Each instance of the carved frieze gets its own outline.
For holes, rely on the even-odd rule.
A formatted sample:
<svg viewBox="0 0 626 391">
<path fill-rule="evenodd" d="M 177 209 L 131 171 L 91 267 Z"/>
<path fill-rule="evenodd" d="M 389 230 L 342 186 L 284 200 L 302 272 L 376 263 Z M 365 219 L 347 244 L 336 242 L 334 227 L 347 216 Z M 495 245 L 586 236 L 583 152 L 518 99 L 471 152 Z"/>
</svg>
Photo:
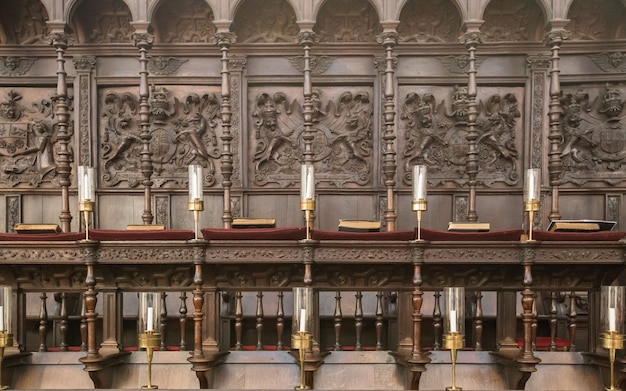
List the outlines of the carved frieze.
<svg viewBox="0 0 626 391">
<path fill-rule="evenodd" d="M 398 32 L 400 36 L 400 42 L 457 42 L 458 38 L 461 33 L 460 29 L 462 20 L 460 15 L 452 2 L 445 0 L 428 1 L 426 6 L 426 2 L 414 0 L 410 0 L 404 5 L 399 19 Z"/>
<path fill-rule="evenodd" d="M 173 2 L 161 2 L 156 12 L 154 20 L 155 38 L 157 42 L 164 43 L 197 43 L 199 42 L 208 43 L 212 42 L 216 31 L 215 25 L 213 23 L 214 18 L 213 11 L 204 0 L 178 0 Z"/>
<path fill-rule="evenodd" d="M 626 133 L 624 115 L 624 100 L 622 96 L 622 86 L 614 86 L 606 85 L 606 87 L 564 90 L 561 99 L 561 106 L 563 110 L 563 118 L 561 122 L 562 142 L 560 146 L 560 154 L 563 164 L 563 172 L 562 179 L 563 183 L 571 183 L 581 186 L 590 182 L 603 182 L 613 185 L 623 182 L 626 160 Z"/>
<path fill-rule="evenodd" d="M 21 45 L 38 44 L 45 44 L 48 33 L 48 29 L 46 23 L 49 19 L 47 11 L 43 3 L 39 0 L 20 0 L 22 1 L 8 2 L 3 3 L 2 10 L 3 16 L 2 20 L 3 26 L 3 44 L 17 44 Z"/>
<path fill-rule="evenodd" d="M 376 42 L 376 35 L 382 32 L 378 14 L 369 1 L 365 0 L 335 0 L 325 2 L 316 19 L 316 23 L 314 30 L 319 36 L 320 42 Z"/>
<path fill-rule="evenodd" d="M 593 54 L 587 55 L 601 71 L 608 73 L 622 73 L 626 71 L 626 59 L 623 52 L 602 52 L 604 53 Z"/>
<path fill-rule="evenodd" d="M 328 247 L 320 247 L 315 249 L 315 262 L 356 262 L 360 261 L 371 262 L 408 262 L 412 261 L 410 248 L 391 248 L 387 247 L 379 248 L 373 248 L 363 247 L 359 248 L 353 247 L 340 248 Z"/>
<path fill-rule="evenodd" d="M 6 57 L 0 57 L 0 75 L 11 76 L 21 76 L 27 73 L 38 58 L 32 57 L 24 57 L 8 56 Z"/>
<path fill-rule="evenodd" d="M 191 265 L 188 266 L 184 265 L 175 266 L 171 265 L 151 265 L 150 270 L 132 265 L 117 265 L 116 267 L 107 269 L 114 281 L 116 286 L 123 287 L 143 288 L 150 287 L 171 287 L 180 288 L 193 286 L 193 274 Z"/>
<path fill-rule="evenodd" d="M 575 40 L 587 40 L 618 39 L 626 37 L 626 31 L 621 27 L 625 16 L 624 5 L 618 0 L 587 0 L 585 1 L 573 1 L 568 14 L 569 23 L 564 27 L 567 31 L 571 32 L 570 39 Z"/>
<path fill-rule="evenodd" d="M 225 246 L 221 246 L 215 249 L 209 248 L 206 253 L 206 262 L 212 263 L 226 261 L 257 261 L 260 259 L 274 259 L 280 262 L 292 261 L 293 262 L 301 262 L 303 258 L 302 249 L 290 247 L 280 247 L 276 246 L 267 248 L 263 247 Z"/>
<path fill-rule="evenodd" d="M 373 140 L 371 119 L 373 112 L 371 100 L 371 87 L 355 91 L 334 89 L 312 91 L 313 113 L 312 130 L 314 134 L 313 147 L 314 151 L 313 162 L 316 174 L 316 181 L 322 186 L 340 188 L 347 184 L 365 185 L 371 182 L 373 158 L 372 154 Z M 296 90 L 286 92 L 280 91 L 274 92 L 258 91 L 251 112 L 255 131 L 251 136 L 251 152 L 255 185 L 262 186 L 273 184 L 282 187 L 291 187 L 298 186 L 304 146 L 302 138 L 305 129 L 302 105 L 297 98 L 290 97 Z"/>
<path fill-rule="evenodd" d="M 466 74 L 469 68 L 469 56 L 465 54 L 461 55 L 453 55 L 443 56 L 438 58 L 441 63 L 448 72 L 458 74 Z M 475 69 L 478 69 L 484 58 L 476 57 L 475 60 Z"/>
<path fill-rule="evenodd" d="M 457 86 L 451 97 L 451 102 L 448 107 L 443 91 L 425 90 L 421 92 L 409 91 L 405 96 L 401 110 L 400 122 L 404 127 L 404 137 L 399 138 L 400 161 L 404 163 L 404 183 L 408 185 L 412 182 L 411 177 L 411 165 L 420 164 L 429 166 L 429 180 L 434 187 L 448 181 L 460 186 L 467 182 L 465 175 L 466 162 L 469 145 L 467 140 L 468 126 L 467 120 L 468 102 L 467 88 Z M 521 92 L 513 90 L 503 91 L 484 88 L 483 97 L 478 100 L 478 118 L 476 122 L 479 133 L 477 141 L 479 154 L 479 172 L 477 178 L 483 185 L 491 187 L 498 181 L 512 186 L 519 181 L 519 152 L 521 148 L 522 130 L 518 120 L 521 114 L 518 102 Z"/>
<path fill-rule="evenodd" d="M 152 156 L 154 171 L 152 178 L 156 187 L 177 187 L 186 188 L 188 179 L 187 166 L 191 164 L 201 164 L 204 168 L 204 186 L 211 186 L 215 184 L 215 166 L 221 155 L 216 129 L 218 125 L 219 102 L 216 94 L 203 88 L 153 87 L 150 99 L 150 111 L 152 118 L 150 126 Z M 100 106 L 102 110 L 99 133 L 99 154 L 102 183 L 108 187 L 125 186 L 136 187 L 141 183 L 142 177 L 140 163 L 142 146 L 140 136 L 139 118 L 137 112 L 139 101 L 137 95 L 127 90 L 103 90 L 100 95 Z"/>
<path fill-rule="evenodd" d="M 56 152 L 57 136 L 56 118 L 54 114 L 54 90 L 47 91 L 43 88 L 24 88 L 19 90 L 5 89 L 0 91 L 0 187 L 8 188 L 20 186 L 29 187 L 43 187 L 58 186 L 59 179 L 57 171 L 57 163 L 59 158 Z M 72 122 L 70 122 L 69 133 L 73 133 Z"/>
<path fill-rule="evenodd" d="M 169 75 L 175 73 L 178 69 L 183 63 L 187 62 L 187 60 L 182 60 L 175 57 L 167 56 L 158 56 L 154 57 L 149 57 L 147 66 L 149 74 L 156 75 Z"/>
<path fill-rule="evenodd" d="M 295 38 L 300 30 L 296 22 L 296 15 L 290 4 L 284 0 L 251 0 L 242 3 L 237 12 L 234 21 L 233 19 L 234 32 L 237 36 L 240 43 L 269 43 L 284 42 L 293 43 Z"/>
<path fill-rule="evenodd" d="M 132 43 L 132 34 L 136 31 L 131 24 L 133 17 L 126 3 L 122 0 L 102 0 L 95 2 L 80 2 L 77 7 L 75 16 L 73 20 L 81 24 L 73 27 L 78 37 L 78 41 L 82 43 Z"/>
<path fill-rule="evenodd" d="M 485 40 L 490 42 L 501 41 L 541 41 L 543 37 L 543 27 L 545 18 L 541 9 L 538 5 L 536 1 L 528 0 L 524 1 L 516 0 L 503 0 L 490 2 L 485 9 L 484 17 L 484 22 L 479 30 L 485 35 Z"/>
<path fill-rule="evenodd" d="M 187 260 L 191 263 L 194 258 L 193 248 L 181 247 L 131 247 L 115 246 L 113 247 L 103 247 L 99 249 L 98 254 L 99 261 L 104 262 L 113 262 L 117 263 L 128 262 L 162 262 L 183 261 Z"/>
</svg>

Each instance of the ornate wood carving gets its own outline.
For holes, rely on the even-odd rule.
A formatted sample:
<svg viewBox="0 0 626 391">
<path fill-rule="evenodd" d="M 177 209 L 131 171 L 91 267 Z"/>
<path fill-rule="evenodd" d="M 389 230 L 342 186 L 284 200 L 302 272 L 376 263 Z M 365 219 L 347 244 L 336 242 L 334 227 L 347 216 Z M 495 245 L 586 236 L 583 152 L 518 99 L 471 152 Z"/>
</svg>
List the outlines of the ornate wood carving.
<svg viewBox="0 0 626 391">
<path fill-rule="evenodd" d="M 593 54 L 587 55 L 596 65 L 602 72 L 609 73 L 622 73 L 626 71 L 626 64 L 623 52 L 604 52 L 603 53 Z"/>
<path fill-rule="evenodd" d="M 382 27 L 379 22 L 380 18 L 370 2 L 366 0 L 337 0 L 330 2 L 325 2 L 316 19 L 316 23 L 314 30 L 319 36 L 320 42 L 375 42 L 376 36 L 382 32 Z"/>
<path fill-rule="evenodd" d="M 160 56 L 152 57 L 152 56 L 148 58 L 147 68 L 149 73 L 155 75 L 170 75 L 175 73 L 182 64 L 189 60 L 182 60 L 175 57 L 167 56 Z"/>
<path fill-rule="evenodd" d="M 445 0 L 428 1 L 428 6 L 424 1 L 413 0 L 407 2 L 403 8 L 399 18 L 400 22 L 397 30 L 400 36 L 400 42 L 456 42 L 461 33 L 460 29 L 461 23 L 461 17 L 452 2 Z"/>
<path fill-rule="evenodd" d="M 212 43 L 216 30 L 214 23 L 213 25 L 214 18 L 213 11 L 204 0 L 178 0 L 173 2 L 162 2 L 156 12 L 153 24 L 155 29 L 155 41 L 161 43 Z"/>
<path fill-rule="evenodd" d="M 27 73 L 37 59 L 36 57 L 21 57 L 9 56 L 7 57 L 0 57 L 0 75 L 11 76 L 21 76 Z"/>
<path fill-rule="evenodd" d="M 127 5 L 123 0 L 103 0 L 95 2 L 80 2 L 76 10 L 76 15 L 72 20 L 80 24 L 72 28 L 76 33 L 78 41 L 82 43 L 132 43 L 135 30 L 131 24 L 133 18 Z"/>
<path fill-rule="evenodd" d="M 7 195 L 5 201 L 5 206 L 6 216 L 5 214 L 6 222 L 6 232 L 14 232 L 14 228 L 16 224 L 21 222 L 21 197 L 18 195 Z"/>
<path fill-rule="evenodd" d="M 535 1 L 504 0 L 490 3 L 486 6 L 483 18 L 484 22 L 480 29 L 484 35 L 487 42 L 502 41 L 541 41 L 543 37 L 544 16 L 542 10 Z"/>
<path fill-rule="evenodd" d="M 284 42 L 293 42 L 300 29 L 296 23 L 296 16 L 289 3 L 284 0 L 251 0 L 241 4 L 233 21 L 234 33 L 238 36 L 238 40 L 243 43 L 261 43 Z"/>
<path fill-rule="evenodd" d="M 572 2 L 568 16 L 569 22 L 564 28 L 571 33 L 571 40 L 578 40 L 620 39 L 626 37 L 626 32 L 620 27 L 626 15 L 624 8 L 619 0 L 608 0 L 604 1 L 596 0 L 583 1 L 580 0 Z"/>
<path fill-rule="evenodd" d="M 1 42 L 4 44 L 17 44 L 21 45 L 40 44 L 46 44 L 46 38 L 48 34 L 48 29 L 46 23 L 49 19 L 46 8 L 40 0 L 24 0 L 15 2 L 7 2 L 3 4 L 1 21 L 3 26 L 3 36 L 6 36 L 6 42 Z"/>
<path fill-rule="evenodd" d="M 360 186 L 371 183 L 372 155 L 372 140 L 371 117 L 373 113 L 370 99 L 371 88 L 355 91 L 338 91 L 326 90 L 325 95 L 331 95 L 330 99 L 325 99 L 321 91 L 313 90 L 311 100 L 313 107 L 311 131 L 314 135 L 312 161 L 315 166 L 316 182 L 329 186 L 342 188 L 346 183 L 355 183 Z M 272 93 L 263 91 L 256 94 L 255 107 L 251 108 L 255 120 L 256 130 L 252 141 L 255 185 L 262 186 L 273 183 L 283 187 L 291 187 L 299 183 L 300 173 L 299 166 L 304 160 L 304 151 L 303 138 L 305 134 L 305 125 L 302 105 L 295 99 L 291 100 L 285 92 Z"/>
</svg>

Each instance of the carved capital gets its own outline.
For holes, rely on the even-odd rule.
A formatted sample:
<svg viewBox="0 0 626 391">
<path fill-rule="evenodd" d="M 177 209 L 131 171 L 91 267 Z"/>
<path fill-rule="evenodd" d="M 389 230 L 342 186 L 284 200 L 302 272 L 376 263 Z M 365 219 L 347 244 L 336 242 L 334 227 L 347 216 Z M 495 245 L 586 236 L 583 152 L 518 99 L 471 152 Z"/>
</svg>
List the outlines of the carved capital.
<svg viewBox="0 0 626 391">
<path fill-rule="evenodd" d="M 53 32 L 48 35 L 47 39 L 49 44 L 57 48 L 64 49 L 73 44 L 73 41 L 69 34 L 62 32 Z"/>
<path fill-rule="evenodd" d="M 551 47 L 554 46 L 560 46 L 564 40 L 568 39 L 570 35 L 570 32 L 564 29 L 560 29 L 558 30 L 554 30 L 547 33 L 544 40 L 546 44 Z"/>
<path fill-rule="evenodd" d="M 96 58 L 93 56 L 82 56 L 78 57 L 74 57 L 72 61 L 73 61 L 74 67 L 77 71 L 90 71 L 94 69 L 95 69 L 96 63 Z"/>
<path fill-rule="evenodd" d="M 297 42 L 304 46 L 310 46 L 319 42 L 319 38 L 314 31 L 300 31 L 297 35 L 296 42 Z"/>
<path fill-rule="evenodd" d="M 533 70 L 546 70 L 550 68 L 551 64 L 551 60 L 549 57 L 542 55 L 531 56 L 533 55 L 529 56 L 528 56 L 526 61 L 529 68 Z"/>
<path fill-rule="evenodd" d="M 237 35 L 231 32 L 227 32 L 221 31 L 223 32 L 217 32 L 215 35 L 215 39 L 218 46 L 223 47 L 229 47 L 237 42 Z"/>
<path fill-rule="evenodd" d="M 132 38 L 135 46 L 139 47 L 141 49 L 149 49 L 151 48 L 154 41 L 154 37 L 152 34 L 146 33 L 133 33 Z"/>
<path fill-rule="evenodd" d="M 377 36 L 376 38 L 377 42 L 387 48 L 390 47 L 394 47 L 398 42 L 399 34 L 395 31 L 385 31 Z"/>
<path fill-rule="evenodd" d="M 229 65 L 229 70 L 234 71 L 242 71 L 245 67 L 247 60 L 243 58 L 230 58 L 229 60 L 228 67 Z"/>
<path fill-rule="evenodd" d="M 476 31 L 471 31 L 473 32 L 469 32 L 462 35 L 459 40 L 463 44 L 468 48 L 474 48 L 480 44 L 482 44 L 484 40 L 484 36 L 485 35 L 480 32 Z"/>
</svg>

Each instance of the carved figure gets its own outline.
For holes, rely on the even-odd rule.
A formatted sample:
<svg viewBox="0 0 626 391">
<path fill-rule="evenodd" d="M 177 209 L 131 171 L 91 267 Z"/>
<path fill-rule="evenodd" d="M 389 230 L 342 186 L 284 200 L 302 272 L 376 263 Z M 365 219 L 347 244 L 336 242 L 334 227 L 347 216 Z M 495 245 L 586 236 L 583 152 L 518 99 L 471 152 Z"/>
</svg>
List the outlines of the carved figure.
<svg viewBox="0 0 626 391">
<path fill-rule="evenodd" d="M 219 111 L 219 103 L 216 94 L 206 94 L 201 97 L 197 94 L 190 94 L 186 100 L 184 108 L 185 118 L 176 124 L 176 140 L 183 139 L 189 142 L 192 148 L 192 157 L 183 165 L 188 165 L 198 156 L 205 167 L 210 166 L 213 172 L 213 166 L 210 157 L 219 158 L 219 151 L 210 154 L 205 145 L 205 138 L 209 139 L 212 146 L 217 148 L 217 137 L 214 130 L 216 124 L 215 119 Z"/>
<path fill-rule="evenodd" d="M 133 117 L 137 112 L 137 105 L 134 97 L 130 94 L 126 94 L 108 93 L 105 99 L 104 116 L 107 117 L 107 125 L 105 131 L 102 147 L 103 149 L 102 158 L 106 160 L 105 164 L 105 168 L 116 162 L 121 161 L 132 166 L 137 167 L 139 163 L 137 158 L 141 155 L 139 151 L 141 140 L 139 136 L 130 130 L 130 126 Z"/>
<path fill-rule="evenodd" d="M 592 139 L 593 133 L 593 129 L 585 127 L 581 128 L 581 113 L 588 111 L 589 99 L 589 95 L 580 90 L 575 93 L 564 94 L 560 100 L 563 111 L 562 131 L 564 140 L 560 155 L 562 157 L 569 155 L 577 162 L 581 162 L 582 158 L 578 155 L 579 151 L 576 147 L 579 142 L 586 142 L 590 147 L 595 145 Z"/>
<path fill-rule="evenodd" d="M 435 116 L 437 112 L 435 108 L 435 99 L 433 95 L 429 93 L 425 93 L 422 97 L 415 93 L 409 93 L 406 98 L 402 110 L 401 119 L 407 119 L 407 130 L 406 134 L 407 142 L 407 146 L 403 154 L 407 158 L 405 162 L 405 171 L 409 172 L 412 165 L 417 164 L 420 159 L 427 164 L 432 165 L 437 163 L 429 158 L 430 148 L 434 142 L 447 147 L 447 143 L 444 139 L 445 131 Z"/>
</svg>

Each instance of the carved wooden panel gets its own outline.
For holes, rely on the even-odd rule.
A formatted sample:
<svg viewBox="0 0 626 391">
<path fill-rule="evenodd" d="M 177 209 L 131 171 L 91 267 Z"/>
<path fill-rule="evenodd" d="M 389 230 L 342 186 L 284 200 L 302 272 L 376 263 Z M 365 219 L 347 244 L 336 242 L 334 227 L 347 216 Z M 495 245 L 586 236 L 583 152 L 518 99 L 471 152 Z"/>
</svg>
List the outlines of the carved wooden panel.
<svg viewBox="0 0 626 391">
<path fill-rule="evenodd" d="M 623 21 L 626 17 L 626 11 L 622 3 L 618 0 L 576 0 L 572 2 L 567 18 L 571 21 L 565 27 L 571 34 L 568 39 L 575 40 L 621 39 L 626 37 L 626 32 L 623 26 Z"/>
<path fill-rule="evenodd" d="M 399 19 L 398 31 L 401 42 L 458 42 L 458 38 L 461 34 L 461 16 L 451 0 L 410 0 L 403 7 Z"/>
<path fill-rule="evenodd" d="M 195 43 L 202 42 L 207 43 L 212 42 L 216 29 L 213 23 L 214 18 L 213 11 L 204 0 L 178 0 L 174 1 L 163 1 L 158 7 L 152 24 L 154 28 L 155 42 L 170 43 Z"/>
<path fill-rule="evenodd" d="M 205 186 L 213 186 L 217 183 L 215 175 L 221 154 L 221 147 L 218 135 L 219 102 L 216 92 L 219 88 L 200 86 L 169 86 L 167 87 L 153 87 L 150 99 L 152 120 L 150 130 L 152 138 L 150 146 L 154 169 L 153 180 L 156 188 L 187 188 L 188 176 L 187 166 L 191 164 L 201 164 L 204 168 Z M 118 187 L 136 188 L 140 183 L 142 177 L 140 163 L 141 140 L 139 136 L 138 95 L 130 88 L 102 89 L 99 93 L 99 106 L 101 110 L 99 128 L 99 167 L 102 186 L 107 187 Z"/>
<path fill-rule="evenodd" d="M 542 41 L 544 34 L 544 30 L 545 18 L 541 9 L 535 0 L 500 0 L 498 1 L 490 1 L 485 10 L 484 17 L 484 22 L 480 29 L 487 41 Z"/>
<path fill-rule="evenodd" d="M 373 110 L 370 98 L 374 91 L 370 86 L 357 89 L 341 87 L 328 87 L 323 90 L 315 90 L 312 98 L 314 107 L 313 122 L 314 141 L 313 142 L 315 175 L 318 188 L 334 188 L 372 186 L 373 146 L 372 116 Z M 300 166 L 303 161 L 303 143 L 304 119 L 302 114 L 301 87 L 286 88 L 279 90 L 260 87 L 252 87 L 249 92 L 249 132 L 248 167 L 252 173 L 250 187 L 265 187 L 298 188 L 300 180 Z"/>
<path fill-rule="evenodd" d="M 450 185 L 463 186 L 469 178 L 465 174 L 466 155 L 468 151 L 467 130 L 467 89 L 463 87 L 450 88 L 438 87 L 421 87 L 401 86 L 399 90 L 399 96 L 403 97 L 400 112 L 398 147 L 398 164 L 402 174 L 403 182 L 407 187 L 412 183 L 411 174 L 411 167 L 416 164 L 428 165 L 429 174 L 428 179 L 432 186 Z M 493 187 L 499 184 L 516 185 L 519 181 L 521 167 L 520 161 L 524 135 L 520 119 L 522 110 L 523 90 L 515 87 L 505 88 L 484 87 L 480 89 L 477 99 L 479 115 L 477 120 L 479 159 L 480 157 L 478 179 L 483 186 Z"/>
<path fill-rule="evenodd" d="M 121 0 L 101 0 L 97 1 L 85 1 L 79 2 L 71 22 L 72 27 L 77 41 L 81 43 L 132 43 L 132 35 L 135 31 L 131 24 L 132 20 L 132 16 L 125 2 Z"/>
<path fill-rule="evenodd" d="M 610 184 L 614 186 L 623 183 L 626 166 L 626 134 L 623 108 L 625 103 L 621 93 L 626 88 L 622 85 L 607 85 L 601 86 L 569 87 L 564 89 L 561 101 L 563 111 L 562 128 L 563 141 L 561 145 L 560 153 L 563 164 L 563 183 L 569 183 L 577 186 Z"/>
<path fill-rule="evenodd" d="M 382 27 L 379 22 L 380 18 L 369 1 L 365 0 L 335 0 L 325 2 L 319 12 L 314 30 L 319 36 L 320 42 L 376 42 L 376 36 L 382 32 Z"/>
<path fill-rule="evenodd" d="M 58 186 L 58 182 L 56 144 L 57 145 L 53 98 L 55 91 L 51 88 L 4 88 L 0 90 L 0 188 L 13 188 L 17 187 L 30 188 L 44 187 L 48 188 Z M 73 132 L 71 120 L 69 133 Z"/>
<path fill-rule="evenodd" d="M 48 19 L 48 14 L 46 9 L 40 0 L 22 0 L 18 1 L 4 1 L 2 4 L 2 12 L 0 15 L 0 21 L 3 27 L 1 36 L 2 44 L 18 44 L 22 45 L 35 44 L 47 44 L 46 39 L 48 32 L 46 22 Z"/>
<path fill-rule="evenodd" d="M 296 16 L 290 4 L 284 0 L 251 0 L 242 3 L 237 11 L 233 21 L 234 31 L 238 38 L 238 42 L 245 43 L 252 43 L 293 42 L 300 29 L 296 23 Z"/>
</svg>

